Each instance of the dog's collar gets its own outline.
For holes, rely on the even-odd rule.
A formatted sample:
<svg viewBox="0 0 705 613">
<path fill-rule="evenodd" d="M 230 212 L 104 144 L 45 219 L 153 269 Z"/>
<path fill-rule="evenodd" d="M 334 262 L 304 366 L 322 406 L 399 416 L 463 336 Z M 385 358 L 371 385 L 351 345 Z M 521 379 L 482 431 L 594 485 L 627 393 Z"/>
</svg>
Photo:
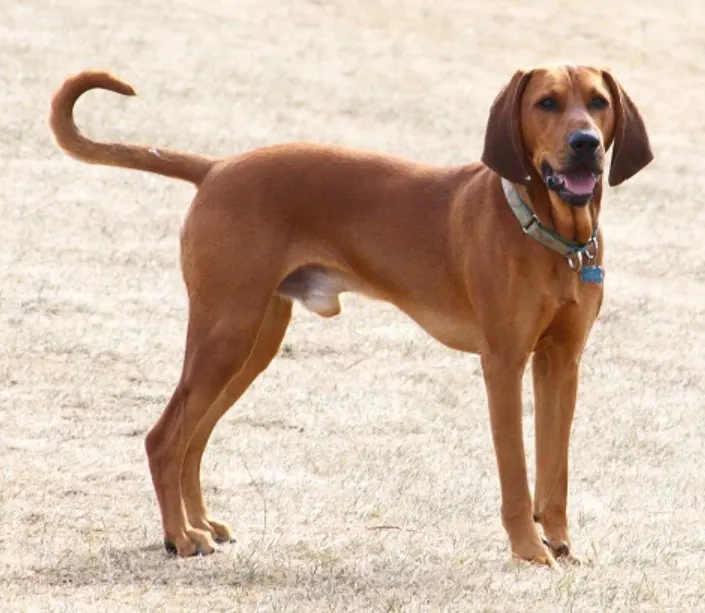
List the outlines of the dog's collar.
<svg viewBox="0 0 705 613">
<path fill-rule="evenodd" d="M 598 248 L 598 242 L 597 238 L 598 228 L 596 224 L 589 241 L 583 244 L 564 240 L 561 236 L 542 225 L 533 211 L 522 199 L 514 185 L 508 180 L 501 178 L 502 186 L 509 206 L 522 227 L 523 232 L 541 244 L 563 256 L 571 269 L 578 271 L 582 270 L 584 259 L 592 263 L 596 259 Z"/>
</svg>

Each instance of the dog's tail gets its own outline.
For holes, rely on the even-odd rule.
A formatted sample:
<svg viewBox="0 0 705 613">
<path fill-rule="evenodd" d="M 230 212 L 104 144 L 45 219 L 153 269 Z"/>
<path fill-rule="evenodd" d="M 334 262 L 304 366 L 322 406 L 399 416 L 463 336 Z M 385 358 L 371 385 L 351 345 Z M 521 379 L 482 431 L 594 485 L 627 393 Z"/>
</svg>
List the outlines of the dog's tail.
<svg viewBox="0 0 705 613">
<path fill-rule="evenodd" d="M 137 94 L 130 85 L 105 72 L 86 71 L 67 79 L 53 98 L 51 108 L 50 125 L 58 145 L 71 156 L 88 163 L 137 169 L 187 181 L 199 185 L 217 160 L 209 157 L 150 147 L 130 144 L 96 142 L 85 137 L 76 127 L 73 117 L 73 108 L 79 97 L 86 92 L 96 88 L 108 90 L 127 96 L 133 96 Z"/>
</svg>

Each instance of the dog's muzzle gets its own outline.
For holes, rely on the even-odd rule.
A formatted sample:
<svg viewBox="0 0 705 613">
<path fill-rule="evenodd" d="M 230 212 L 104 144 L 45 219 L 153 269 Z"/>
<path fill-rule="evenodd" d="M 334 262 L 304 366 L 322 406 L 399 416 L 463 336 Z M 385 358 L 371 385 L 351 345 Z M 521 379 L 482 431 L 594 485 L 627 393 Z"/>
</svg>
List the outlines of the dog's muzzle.
<svg viewBox="0 0 705 613">
<path fill-rule="evenodd" d="M 585 206 L 593 195 L 602 173 L 601 160 L 603 156 L 601 152 L 601 143 L 599 135 L 594 130 L 578 130 L 570 133 L 567 140 L 570 151 L 566 164 L 560 170 L 556 170 L 546 161 L 542 162 L 541 173 L 548 189 L 558 194 L 561 199 L 571 206 L 580 207 Z"/>
</svg>

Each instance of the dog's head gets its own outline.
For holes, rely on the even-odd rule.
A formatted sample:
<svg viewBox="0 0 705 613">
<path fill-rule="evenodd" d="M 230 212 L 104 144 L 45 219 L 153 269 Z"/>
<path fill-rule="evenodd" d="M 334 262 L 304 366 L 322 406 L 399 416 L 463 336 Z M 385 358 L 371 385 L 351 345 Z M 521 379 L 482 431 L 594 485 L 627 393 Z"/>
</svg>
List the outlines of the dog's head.
<svg viewBox="0 0 705 613">
<path fill-rule="evenodd" d="M 635 174 L 650 162 L 653 157 L 644 123 L 636 106 L 619 84 L 608 71 L 582 66 L 562 66 L 517 72 L 497 97 L 492 106 L 487 127 L 482 161 L 501 176 L 515 183 L 528 183 L 532 176 L 544 182 L 552 197 L 571 207 L 584 207 L 592 198 L 603 174 L 606 150 L 615 143 L 609 174 L 609 185 L 618 185 Z"/>
</svg>

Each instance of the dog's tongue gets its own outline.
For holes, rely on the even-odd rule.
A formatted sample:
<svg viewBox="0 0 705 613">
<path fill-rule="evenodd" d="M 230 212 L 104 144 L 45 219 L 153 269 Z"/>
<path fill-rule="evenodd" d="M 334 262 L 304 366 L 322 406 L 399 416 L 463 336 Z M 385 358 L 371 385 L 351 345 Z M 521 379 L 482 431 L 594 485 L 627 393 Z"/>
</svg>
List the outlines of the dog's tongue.
<svg viewBox="0 0 705 613">
<path fill-rule="evenodd" d="M 591 173 L 580 173 L 580 174 L 571 175 L 565 174 L 560 176 L 565 188 L 575 195 L 587 195 L 593 193 L 596 183 L 596 177 Z"/>
</svg>

